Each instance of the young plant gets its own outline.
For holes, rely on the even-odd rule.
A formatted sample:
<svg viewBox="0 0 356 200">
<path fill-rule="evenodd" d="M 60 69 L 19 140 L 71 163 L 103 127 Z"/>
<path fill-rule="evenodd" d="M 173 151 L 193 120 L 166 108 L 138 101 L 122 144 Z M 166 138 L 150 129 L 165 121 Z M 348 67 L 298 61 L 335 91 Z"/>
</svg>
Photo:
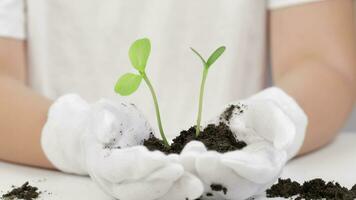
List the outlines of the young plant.
<svg viewBox="0 0 356 200">
<path fill-rule="evenodd" d="M 221 46 L 213 52 L 210 56 L 207 61 L 194 49 L 192 47 L 191 49 L 201 60 L 203 64 L 203 73 L 201 85 L 200 87 L 199 104 L 196 128 L 196 137 L 198 137 L 200 133 L 201 124 L 202 116 L 203 98 L 204 94 L 205 84 L 209 69 L 212 65 L 224 52 L 226 48 L 224 47 L 226 46 Z"/>
<path fill-rule="evenodd" d="M 138 88 L 143 79 L 147 85 L 151 93 L 154 103 L 158 125 L 161 137 L 165 145 L 169 146 L 169 144 L 164 133 L 158 103 L 157 97 L 154 89 L 145 71 L 146 66 L 148 58 L 150 54 L 151 49 L 151 45 L 149 39 L 143 38 L 144 39 L 139 39 L 134 42 L 131 46 L 129 50 L 129 57 L 132 65 L 138 72 L 139 74 L 127 73 L 120 77 L 115 86 L 115 91 L 119 94 L 123 96 L 128 96 L 135 92 Z"/>
</svg>

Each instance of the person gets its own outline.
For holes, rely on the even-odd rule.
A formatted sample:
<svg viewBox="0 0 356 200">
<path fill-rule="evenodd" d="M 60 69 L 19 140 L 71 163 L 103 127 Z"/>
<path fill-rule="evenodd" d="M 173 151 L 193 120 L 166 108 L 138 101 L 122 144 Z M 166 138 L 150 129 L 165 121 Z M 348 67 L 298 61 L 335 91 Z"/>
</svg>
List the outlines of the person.
<svg viewBox="0 0 356 200">
<path fill-rule="evenodd" d="M 130 97 L 120 97 L 114 93 L 113 88 L 118 77 L 130 69 L 127 51 L 131 42 L 140 37 L 149 37 L 152 42 L 152 50 L 147 69 L 158 94 L 165 130 L 171 136 L 177 135 L 179 131 L 195 124 L 201 67 L 199 62 L 188 47 L 194 47 L 206 55 L 218 46 L 225 45 L 227 50 L 211 70 L 206 86 L 204 119 L 209 119 L 225 104 L 250 96 L 264 88 L 268 65 L 266 54 L 270 55 L 272 75 L 274 84 L 295 100 L 308 116 L 308 125 L 303 145 L 298 154 L 301 155 L 318 149 L 329 143 L 338 133 L 352 109 L 355 97 L 356 57 L 352 0 L 271 0 L 267 1 L 253 0 L 246 1 L 242 0 L 148 1 L 133 0 L 127 1 L 79 1 L 57 0 L 45 1 L 1 0 L 0 5 L 0 139 L 0 160 L 50 169 L 58 168 L 46 156 L 41 146 L 41 133 L 47 119 L 47 114 L 51 106 L 59 97 L 68 93 L 74 93 L 89 102 L 94 102 L 103 97 L 118 102 L 125 101 L 135 103 L 153 125 L 155 121 L 154 109 L 150 100 L 148 90 L 142 89 Z"/>
</svg>

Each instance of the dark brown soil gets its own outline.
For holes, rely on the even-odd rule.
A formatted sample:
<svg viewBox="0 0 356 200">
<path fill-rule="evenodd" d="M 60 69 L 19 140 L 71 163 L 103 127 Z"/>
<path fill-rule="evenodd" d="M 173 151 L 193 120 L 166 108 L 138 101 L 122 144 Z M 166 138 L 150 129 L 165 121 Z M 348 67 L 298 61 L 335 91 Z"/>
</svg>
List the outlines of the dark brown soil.
<svg viewBox="0 0 356 200">
<path fill-rule="evenodd" d="M 351 191 L 355 193 L 356 195 L 356 184 L 352 187 Z"/>
<path fill-rule="evenodd" d="M 227 188 L 220 184 L 211 184 L 210 186 L 213 191 L 217 191 L 220 192 L 220 191 L 224 193 L 226 195 L 228 190 L 227 189 Z"/>
<path fill-rule="evenodd" d="M 42 192 L 39 192 L 37 187 L 32 187 L 34 186 L 29 185 L 29 182 L 25 182 L 22 186 L 13 188 L 12 190 L 2 196 L 3 199 L 8 200 L 19 199 L 30 200 L 37 199 L 41 193 Z"/>
<path fill-rule="evenodd" d="M 271 188 L 266 191 L 267 193 L 267 197 L 279 197 L 288 198 L 296 195 L 300 193 L 301 189 L 301 187 L 299 183 L 294 181 L 291 181 L 291 179 L 279 179 L 277 184 L 273 185 Z"/>
<path fill-rule="evenodd" d="M 289 198 L 295 196 L 297 197 L 296 200 L 304 199 L 307 200 L 319 199 L 334 200 L 352 200 L 356 199 L 356 185 L 350 190 L 336 182 L 326 182 L 319 178 L 307 181 L 302 184 L 296 182 L 289 179 L 279 179 L 278 183 L 274 185 L 266 191 L 268 197 L 280 197 Z"/>
<path fill-rule="evenodd" d="M 176 137 L 170 147 L 165 146 L 161 140 L 152 135 L 150 138 L 144 141 L 144 144 L 150 151 L 157 150 L 161 151 L 167 154 L 171 153 L 175 153 L 179 154 L 183 149 L 186 144 L 194 140 L 202 142 L 209 150 L 214 150 L 218 152 L 223 153 L 236 150 L 239 150 L 243 148 L 247 145 L 244 141 L 240 141 L 236 139 L 234 135 L 230 129 L 226 124 L 221 122 L 220 125 L 210 124 L 202 131 L 198 137 L 196 137 L 196 131 L 195 127 L 191 127 L 189 130 L 185 130 L 181 132 L 179 136 Z"/>
<path fill-rule="evenodd" d="M 235 109 L 235 105 L 230 105 L 224 112 L 220 117 L 220 120 L 222 120 L 222 119 L 227 121 L 231 121 L 229 120 L 232 118 L 233 112 Z"/>
<path fill-rule="evenodd" d="M 167 146 L 163 143 L 164 142 L 156 137 L 151 133 L 149 139 L 144 140 L 143 145 L 149 149 L 151 151 L 157 150 L 165 153 L 168 154 L 170 153 L 170 147 Z"/>
<path fill-rule="evenodd" d="M 211 184 L 210 187 L 212 191 L 221 192 L 225 195 L 226 195 L 228 191 L 227 188 L 220 184 Z M 208 192 L 204 195 L 207 197 L 209 197 L 209 199 L 212 199 L 214 195 L 212 194 L 214 193 Z M 203 196 L 199 197 L 201 198 L 195 199 L 196 200 L 203 200 Z M 218 199 L 214 198 L 214 200 L 227 200 L 225 199 L 218 198 L 220 199 Z M 186 198 L 186 200 L 190 200 L 188 199 Z"/>
<path fill-rule="evenodd" d="M 234 115 L 238 115 L 243 114 L 247 106 L 243 104 L 235 104 L 237 105 L 231 104 L 230 106 L 226 108 L 224 112 L 221 114 L 220 119 L 220 120 L 224 120 L 225 122 L 229 124 L 231 119 L 233 116 Z"/>
</svg>

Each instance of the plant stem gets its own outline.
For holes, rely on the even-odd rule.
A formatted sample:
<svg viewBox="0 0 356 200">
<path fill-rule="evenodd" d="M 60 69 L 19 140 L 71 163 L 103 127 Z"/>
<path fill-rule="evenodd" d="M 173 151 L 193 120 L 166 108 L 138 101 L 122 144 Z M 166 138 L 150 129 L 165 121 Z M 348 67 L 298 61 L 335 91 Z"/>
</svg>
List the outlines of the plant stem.
<svg viewBox="0 0 356 200">
<path fill-rule="evenodd" d="M 203 99 L 204 94 L 205 84 L 208 72 L 208 68 L 204 67 L 204 69 L 202 79 L 200 90 L 199 103 L 198 113 L 196 129 L 196 137 L 198 137 L 200 133 L 200 128 L 202 116 Z"/>
<path fill-rule="evenodd" d="M 153 87 L 145 72 L 141 72 L 141 74 L 144 80 L 148 86 L 150 91 L 153 98 L 156 114 L 156 116 L 158 124 L 161 137 L 165 145 L 168 147 L 170 146 L 166 137 L 164 133 L 162 124 L 161 119 L 159 107 L 157 97 Z"/>
</svg>

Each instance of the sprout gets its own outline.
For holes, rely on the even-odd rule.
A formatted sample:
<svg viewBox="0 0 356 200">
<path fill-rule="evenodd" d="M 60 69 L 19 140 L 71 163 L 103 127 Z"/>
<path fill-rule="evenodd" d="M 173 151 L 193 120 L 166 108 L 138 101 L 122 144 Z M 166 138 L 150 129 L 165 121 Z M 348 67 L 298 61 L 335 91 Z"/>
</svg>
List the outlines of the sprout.
<svg viewBox="0 0 356 200">
<path fill-rule="evenodd" d="M 206 62 L 204 59 L 195 49 L 191 48 L 191 49 L 201 60 L 203 64 L 204 69 L 203 70 L 202 83 L 201 81 L 199 100 L 199 104 L 197 120 L 196 129 L 196 137 L 198 137 L 200 133 L 200 128 L 202 116 L 203 99 L 204 93 L 205 84 L 208 72 L 210 67 L 224 52 L 226 48 L 223 46 L 221 46 L 213 52 Z"/>
<path fill-rule="evenodd" d="M 153 87 L 145 71 L 146 66 L 149 55 L 150 55 L 151 47 L 149 39 L 144 38 L 135 41 L 131 46 L 129 50 L 129 56 L 132 66 L 137 70 L 139 74 L 127 73 L 120 77 L 115 86 L 115 91 L 119 94 L 123 96 L 128 96 L 135 92 L 138 88 L 143 79 L 147 85 L 150 91 L 153 98 L 156 114 L 158 125 L 160 132 L 161 137 L 165 145 L 169 147 L 169 144 L 164 133 L 158 103 L 157 97 Z"/>
</svg>

